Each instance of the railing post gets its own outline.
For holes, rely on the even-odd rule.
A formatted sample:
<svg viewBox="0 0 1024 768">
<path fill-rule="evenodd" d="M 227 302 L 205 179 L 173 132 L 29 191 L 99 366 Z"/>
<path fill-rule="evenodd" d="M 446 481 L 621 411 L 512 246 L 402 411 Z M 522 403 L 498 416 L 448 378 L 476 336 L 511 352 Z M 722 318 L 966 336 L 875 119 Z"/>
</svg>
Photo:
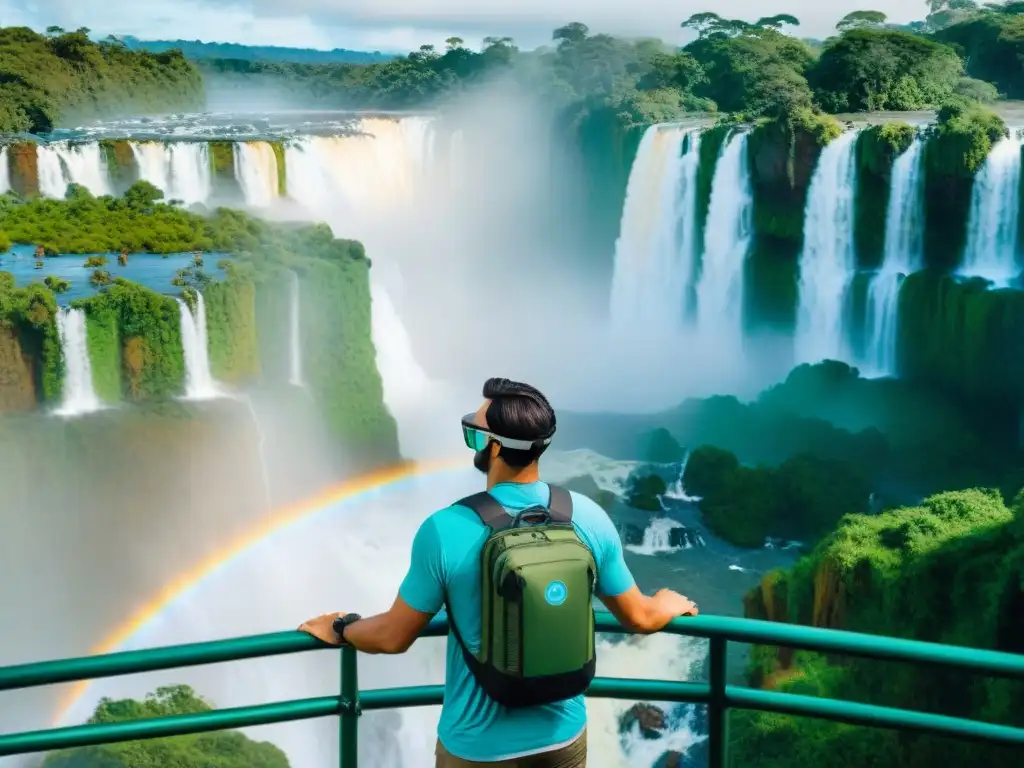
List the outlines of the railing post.
<svg viewBox="0 0 1024 768">
<path fill-rule="evenodd" d="M 358 768 L 358 718 L 360 714 L 359 689 L 357 670 L 357 650 L 350 646 L 343 646 L 341 650 L 340 671 L 340 691 L 339 736 L 340 768 Z"/>
<path fill-rule="evenodd" d="M 728 711 L 726 697 L 727 659 L 727 640 L 721 637 L 713 637 L 710 641 L 709 675 L 710 697 L 708 708 L 708 720 L 709 768 L 726 768 L 728 755 Z"/>
</svg>

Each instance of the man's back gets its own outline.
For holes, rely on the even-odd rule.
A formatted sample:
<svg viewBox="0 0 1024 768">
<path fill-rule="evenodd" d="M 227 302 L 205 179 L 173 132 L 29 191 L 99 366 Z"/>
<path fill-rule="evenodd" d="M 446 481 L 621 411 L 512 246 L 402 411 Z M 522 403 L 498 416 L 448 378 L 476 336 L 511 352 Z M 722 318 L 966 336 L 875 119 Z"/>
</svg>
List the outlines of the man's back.
<svg viewBox="0 0 1024 768">
<path fill-rule="evenodd" d="M 457 642 L 449 635 L 447 649 L 445 703 L 439 727 L 439 740 L 450 753 L 467 760 L 486 762 L 514 758 L 555 748 L 576 740 L 586 725 L 586 714 L 583 696 L 540 707 L 509 709 L 499 706 L 480 689 L 466 665 Z M 432 614 L 441 608 L 447 595 L 453 618 L 470 650 L 479 651 L 481 632 L 481 551 L 489 532 L 473 511 L 459 505 L 436 511 L 421 526 L 414 540 L 410 570 L 400 589 L 400 597 L 414 609 Z M 616 597 L 633 586 L 634 581 L 624 562 L 619 534 L 605 512 L 592 499 L 573 493 L 573 523 L 583 543 L 590 548 L 598 568 L 598 593 Z M 491 488 L 491 494 L 513 515 L 529 507 L 548 504 L 551 495 L 547 484 L 538 482 L 529 484 L 501 483 Z"/>
</svg>

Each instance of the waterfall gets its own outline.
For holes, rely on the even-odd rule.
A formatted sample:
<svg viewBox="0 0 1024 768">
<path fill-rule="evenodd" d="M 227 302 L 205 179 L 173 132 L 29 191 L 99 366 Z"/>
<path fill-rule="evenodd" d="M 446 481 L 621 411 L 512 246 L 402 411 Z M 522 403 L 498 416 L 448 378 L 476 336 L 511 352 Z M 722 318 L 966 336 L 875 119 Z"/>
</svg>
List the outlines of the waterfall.
<svg viewBox="0 0 1024 768">
<path fill-rule="evenodd" d="M 370 216 L 393 207 L 396 202 L 416 200 L 423 189 L 423 178 L 433 135 L 427 118 L 405 118 L 401 120 L 366 119 L 361 122 L 361 134 L 350 136 L 304 137 L 286 147 L 285 153 L 288 196 L 316 214 L 328 210 L 334 221 L 351 214 Z M 346 232 L 349 237 L 359 233 Z"/>
<path fill-rule="evenodd" d="M 10 180 L 9 165 L 8 148 L 0 146 L 0 195 L 10 191 L 11 187 Z"/>
<path fill-rule="evenodd" d="M 179 200 L 188 205 L 208 202 L 212 189 L 212 175 L 209 148 L 207 142 L 131 142 L 131 147 L 138 166 L 140 179 L 150 182 L 164 192 L 166 200 Z"/>
<path fill-rule="evenodd" d="M 662 553 L 672 553 L 684 548 L 688 549 L 695 545 L 696 539 L 680 522 L 668 517 L 659 517 L 653 519 L 644 531 L 642 543 L 638 545 L 627 545 L 627 549 L 637 554 L 650 555 Z M 672 531 L 679 531 L 674 536 Z"/>
<path fill-rule="evenodd" d="M 65 368 L 61 407 L 55 412 L 61 416 L 72 417 L 100 410 L 102 405 L 93 388 L 92 370 L 87 343 L 86 313 L 82 309 L 62 308 L 57 313 L 56 322 Z"/>
<path fill-rule="evenodd" d="M 701 273 L 697 289 L 697 325 L 701 340 L 728 354 L 738 352 L 741 345 L 743 329 L 743 285 L 745 262 L 749 251 L 752 228 L 752 194 L 749 181 L 746 133 L 736 132 L 726 141 L 718 157 L 713 178 L 709 209 L 705 229 Z"/>
<path fill-rule="evenodd" d="M 289 197 L 310 212 L 312 216 L 328 222 L 338 237 L 353 237 L 363 242 L 374 258 L 372 293 L 372 335 L 383 385 L 385 403 L 398 422 L 402 454 L 410 459 L 432 456 L 439 448 L 443 427 L 429 420 L 448 418 L 442 402 L 448 402 L 440 384 L 430 379 L 417 361 L 397 307 L 396 280 L 385 280 L 389 275 L 400 279 L 397 265 L 388 262 L 386 255 L 394 248 L 390 237 L 395 228 L 396 208 L 415 207 L 436 191 L 425 184 L 434 135 L 430 121 L 423 118 L 404 118 L 400 120 L 366 119 L 361 122 L 362 135 L 326 137 L 302 137 L 284 148 Z"/>
<path fill-rule="evenodd" d="M 301 316 L 301 305 L 300 282 L 297 274 L 292 270 L 290 282 L 289 322 L 290 328 L 289 353 L 289 383 L 294 386 L 303 387 L 304 383 L 302 372 L 301 330 L 300 320 Z"/>
<path fill-rule="evenodd" d="M 959 271 L 963 276 L 980 276 L 998 283 L 1004 283 L 1018 275 L 1022 268 L 1018 238 L 1018 231 L 1022 141 L 1015 135 L 999 141 L 989 154 L 981 170 L 975 178 L 968 221 L 967 241 L 963 263 Z"/>
<path fill-rule="evenodd" d="M 195 315 L 190 311 L 188 305 L 182 299 L 176 299 L 179 305 L 181 335 L 186 373 L 186 383 L 185 400 L 204 400 L 216 398 L 221 394 L 211 372 L 208 353 L 208 341 L 205 303 L 201 292 L 196 291 Z"/>
<path fill-rule="evenodd" d="M 246 204 L 253 207 L 268 207 L 279 197 L 279 186 L 277 157 L 272 146 L 266 142 L 235 142 L 233 155 L 235 176 L 243 192 Z"/>
<path fill-rule="evenodd" d="M 918 137 L 905 152 L 897 158 L 893 166 L 886 224 L 883 264 L 869 285 L 867 302 L 865 364 L 866 371 L 879 375 L 895 375 L 897 366 L 898 300 L 900 287 L 905 276 L 921 268 L 923 257 L 924 206 L 923 177 L 924 142 Z"/>
<path fill-rule="evenodd" d="M 99 196 L 112 194 L 108 176 L 100 145 L 96 142 L 74 145 L 64 142 L 55 142 L 50 144 L 39 144 L 37 150 L 37 161 L 40 193 L 45 196 L 60 199 L 64 198 L 69 184 L 74 183 L 86 187 L 94 196 Z"/>
<path fill-rule="evenodd" d="M 849 356 L 847 330 L 844 326 L 849 290 L 857 267 L 853 240 L 856 181 L 856 131 L 848 131 L 829 143 L 821 153 L 808 189 L 804 225 L 804 243 L 799 265 L 799 303 L 796 337 L 796 352 L 798 362 L 815 363 L 825 359 L 847 360 Z"/>
<path fill-rule="evenodd" d="M 645 334 L 678 331 L 683 324 L 685 303 L 693 269 L 695 244 L 696 177 L 699 158 L 699 131 L 675 126 L 656 125 L 646 129 L 630 172 L 615 254 L 610 313 L 612 328 L 618 332 L 630 331 Z"/>
</svg>

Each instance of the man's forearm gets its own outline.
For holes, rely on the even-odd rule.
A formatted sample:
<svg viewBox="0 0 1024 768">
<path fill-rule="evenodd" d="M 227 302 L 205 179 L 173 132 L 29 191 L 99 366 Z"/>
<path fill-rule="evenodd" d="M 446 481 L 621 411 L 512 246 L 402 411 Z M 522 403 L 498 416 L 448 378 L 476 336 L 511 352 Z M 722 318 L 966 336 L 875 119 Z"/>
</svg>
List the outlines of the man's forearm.
<svg viewBox="0 0 1024 768">
<path fill-rule="evenodd" d="M 395 654 L 404 652 L 408 647 L 396 638 L 388 614 L 384 613 L 356 621 L 346 626 L 344 634 L 344 640 L 361 652 L 372 654 Z"/>
</svg>

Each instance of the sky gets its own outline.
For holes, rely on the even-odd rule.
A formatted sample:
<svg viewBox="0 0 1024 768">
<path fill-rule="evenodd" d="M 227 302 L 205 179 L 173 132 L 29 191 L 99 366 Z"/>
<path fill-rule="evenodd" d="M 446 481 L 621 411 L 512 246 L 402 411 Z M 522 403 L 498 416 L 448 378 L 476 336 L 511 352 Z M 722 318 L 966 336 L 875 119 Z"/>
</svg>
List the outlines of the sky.
<svg viewBox="0 0 1024 768">
<path fill-rule="evenodd" d="M 89 27 L 96 36 L 133 35 L 142 39 L 180 39 L 326 49 L 335 48 L 405 52 L 426 43 L 442 46 L 444 39 L 456 34 L 474 47 L 486 36 L 510 36 L 524 49 L 548 43 L 553 29 L 570 21 L 584 21 L 593 31 L 632 36 L 655 36 L 681 45 L 690 37 L 678 24 L 693 13 L 712 10 L 724 17 L 753 21 L 762 16 L 785 12 L 800 18 L 799 37 L 828 37 L 838 19 L 853 10 L 880 10 L 896 24 L 924 18 L 928 5 L 923 0 L 645 0 L 0 0 L 0 26 L 28 26 L 40 31 L 51 24 L 68 28 Z"/>
</svg>

